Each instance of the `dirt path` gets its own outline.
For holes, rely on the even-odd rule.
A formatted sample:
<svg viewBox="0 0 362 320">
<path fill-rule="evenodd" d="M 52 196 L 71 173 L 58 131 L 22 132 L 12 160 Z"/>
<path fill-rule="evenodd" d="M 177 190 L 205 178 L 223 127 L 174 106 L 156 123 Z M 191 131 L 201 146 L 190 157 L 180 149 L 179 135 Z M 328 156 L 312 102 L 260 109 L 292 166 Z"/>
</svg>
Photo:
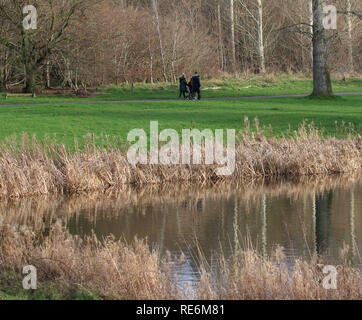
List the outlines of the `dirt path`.
<svg viewBox="0 0 362 320">
<path fill-rule="evenodd" d="M 41 102 L 31 103 L 9 104 L 0 104 L 0 107 L 23 106 L 27 106 L 58 105 L 70 105 L 93 104 L 123 103 L 157 102 L 178 101 L 183 101 L 179 99 L 140 99 L 138 100 L 90 100 L 67 102 L 68 101 L 60 102 Z M 252 96 L 230 97 L 206 98 L 202 99 L 202 101 L 224 101 L 256 99 L 265 99 L 282 98 L 305 97 L 309 96 L 309 94 L 294 94 L 292 95 L 283 95 L 261 96 Z M 333 95 L 340 96 L 362 95 L 362 92 L 345 92 L 341 93 L 336 93 Z"/>
</svg>

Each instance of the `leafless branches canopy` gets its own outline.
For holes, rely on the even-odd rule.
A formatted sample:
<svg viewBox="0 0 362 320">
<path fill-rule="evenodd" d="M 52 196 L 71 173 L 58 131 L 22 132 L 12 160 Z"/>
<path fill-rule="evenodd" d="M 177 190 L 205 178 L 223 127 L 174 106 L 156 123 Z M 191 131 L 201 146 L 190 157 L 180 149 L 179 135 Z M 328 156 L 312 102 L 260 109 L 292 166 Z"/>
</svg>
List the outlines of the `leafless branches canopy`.
<svg viewBox="0 0 362 320">
<path fill-rule="evenodd" d="M 30 1 L 20 0 L 0 0 L 0 91 L 14 85 L 21 85 L 30 93 L 37 86 L 66 86 L 76 89 L 81 86 L 98 86 L 106 84 L 164 81 L 176 81 L 181 71 L 189 74 L 197 70 L 205 77 L 217 76 L 224 72 L 235 73 L 295 72 L 312 70 L 313 61 L 319 75 L 327 74 L 318 67 L 323 64 L 335 72 L 361 72 L 362 41 L 361 0 L 334 0 L 338 13 L 338 29 L 324 32 L 323 48 L 312 44 L 320 43 L 320 33 L 312 32 L 319 29 L 313 4 L 324 0 L 181 0 L 177 1 L 161 0 L 86 0 L 33 0 L 31 4 L 38 8 L 37 30 L 23 30 L 23 8 Z M 322 62 L 314 58 L 323 56 Z"/>
</svg>

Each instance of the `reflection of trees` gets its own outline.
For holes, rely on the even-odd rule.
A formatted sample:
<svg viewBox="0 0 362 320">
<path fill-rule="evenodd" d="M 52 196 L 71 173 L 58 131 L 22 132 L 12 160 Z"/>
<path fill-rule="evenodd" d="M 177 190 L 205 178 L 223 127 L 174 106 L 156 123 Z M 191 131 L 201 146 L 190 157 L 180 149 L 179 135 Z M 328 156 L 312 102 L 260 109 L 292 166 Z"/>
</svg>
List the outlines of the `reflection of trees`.
<svg viewBox="0 0 362 320">
<path fill-rule="evenodd" d="M 160 254 L 163 254 L 164 248 L 165 237 L 166 221 L 166 206 L 164 205 L 162 205 L 162 223 L 160 233 L 160 238 L 159 242 L 160 250 L 159 249 Z"/>
<path fill-rule="evenodd" d="M 355 201 L 354 192 L 354 188 L 353 186 L 350 190 L 350 232 L 351 240 L 352 258 L 354 262 L 356 258 L 356 243 L 355 224 Z"/>
<path fill-rule="evenodd" d="M 315 196 L 315 224 L 316 250 L 318 254 L 323 254 L 327 249 L 329 241 L 330 226 L 331 220 L 331 205 L 333 197 L 333 191 L 326 191 L 322 193 Z"/>
<path fill-rule="evenodd" d="M 234 243 L 234 247 L 235 251 L 239 249 L 239 241 L 238 237 L 239 233 L 238 212 L 238 199 L 236 193 L 234 196 L 234 214 L 233 225 Z"/>
<path fill-rule="evenodd" d="M 279 181 L 266 184 L 259 182 L 249 185 L 235 185 L 231 184 L 207 186 L 200 188 L 184 187 L 180 185 L 174 186 L 166 185 L 164 189 L 156 188 L 148 188 L 136 189 L 129 187 L 120 192 L 111 189 L 106 193 L 99 193 L 80 195 L 72 197 L 55 196 L 51 197 L 38 197 L 15 200 L 0 201 L 0 220 L 6 224 L 29 224 L 33 226 L 37 224 L 42 225 L 45 220 L 60 219 L 66 223 L 72 217 L 81 215 L 90 220 L 95 224 L 100 212 L 108 212 L 107 216 L 115 217 L 126 210 L 132 214 L 143 215 L 148 214 L 151 208 L 158 207 L 165 203 L 176 203 L 179 210 L 186 209 L 193 213 L 205 211 L 205 199 L 213 199 L 217 201 L 230 198 L 236 193 L 240 201 L 247 203 L 258 201 L 262 195 L 266 194 L 270 197 L 277 197 L 283 195 L 296 200 L 301 198 L 312 191 L 316 193 L 343 186 L 348 189 L 360 179 L 358 175 L 354 176 L 320 177 L 294 181 Z M 224 223 L 228 222 L 226 212 L 224 212 Z M 227 208 L 221 208 L 220 213 Z"/>
<path fill-rule="evenodd" d="M 313 244 L 313 251 L 314 253 L 317 252 L 316 231 L 316 196 L 315 191 L 313 191 L 312 196 L 312 226 Z"/>
<path fill-rule="evenodd" d="M 266 195 L 264 194 L 261 199 L 261 207 L 262 225 L 262 255 L 265 256 L 266 256 L 267 240 L 267 227 L 266 208 Z"/>
<path fill-rule="evenodd" d="M 242 219 L 241 214 L 243 212 L 243 206 L 240 202 L 239 203 L 240 199 L 235 193 L 233 203 L 232 231 L 233 237 L 233 247 L 235 251 L 241 248 L 241 241 L 247 240 L 247 245 L 252 244 L 250 236 L 248 229 L 248 222 L 249 221 L 245 220 L 246 226 L 239 220 Z M 258 223 L 260 220 L 260 227 L 258 226 L 256 231 L 258 235 L 258 239 L 256 239 L 261 245 L 261 252 L 263 256 L 267 256 L 267 224 L 266 201 L 266 194 L 262 194 L 260 197 L 260 200 L 254 200 L 260 202 L 255 206 L 260 214 L 260 219 L 261 220 L 257 219 Z M 243 226 L 247 232 L 242 234 L 242 230 Z M 222 221 L 222 226 L 224 222 L 224 214 L 223 212 Z M 248 209 L 246 209 L 245 212 L 246 213 Z M 225 228 L 223 225 L 223 229 Z"/>
<path fill-rule="evenodd" d="M 280 232 L 280 224 L 285 221 L 276 219 L 284 216 L 291 224 L 296 223 L 292 216 L 285 213 L 290 210 L 283 209 L 284 197 L 290 198 L 297 207 L 300 200 L 312 196 L 313 228 L 314 252 L 323 253 L 326 249 L 332 232 L 330 204 L 333 194 L 322 189 L 330 190 L 338 187 L 351 188 L 357 181 L 351 178 L 344 180 L 313 180 L 304 184 L 281 183 L 262 185 L 241 189 L 226 185 L 222 188 L 188 189 L 156 191 L 127 189 L 121 194 L 86 196 L 66 198 L 59 197 L 26 199 L 22 201 L 0 202 L 0 224 L 34 224 L 34 230 L 39 230 L 60 218 L 73 234 L 82 235 L 90 235 L 93 228 L 99 239 L 112 233 L 116 238 L 121 237 L 131 242 L 136 233 L 139 238 L 147 237 L 150 244 L 154 243 L 171 251 L 180 249 L 180 245 L 192 242 L 197 237 L 205 247 L 206 255 L 213 249 L 218 249 L 222 246 L 225 253 L 234 248 L 240 248 L 244 241 L 260 249 L 260 253 L 266 253 L 267 247 L 285 240 L 287 236 Z M 359 209 L 355 197 L 360 194 L 360 187 L 356 187 L 355 192 L 351 191 L 343 201 L 350 202 L 350 211 L 345 211 L 345 226 L 350 232 L 347 242 L 355 249 L 357 223 L 355 213 Z M 282 196 L 277 202 L 273 200 Z M 299 235 L 291 235 L 299 239 Z M 280 205 L 283 210 L 279 210 Z"/>
</svg>

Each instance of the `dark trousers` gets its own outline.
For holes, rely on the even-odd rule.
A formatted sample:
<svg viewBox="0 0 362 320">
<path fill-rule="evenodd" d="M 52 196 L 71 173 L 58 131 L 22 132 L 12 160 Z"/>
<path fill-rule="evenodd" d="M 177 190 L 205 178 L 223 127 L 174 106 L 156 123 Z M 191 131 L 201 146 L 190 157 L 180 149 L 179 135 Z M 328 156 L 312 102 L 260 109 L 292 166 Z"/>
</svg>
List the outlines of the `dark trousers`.
<svg viewBox="0 0 362 320">
<path fill-rule="evenodd" d="M 186 91 L 180 90 L 179 98 L 183 97 L 182 96 L 183 94 L 183 96 L 186 100 Z"/>
<path fill-rule="evenodd" d="M 190 99 L 193 99 L 191 100 L 195 99 L 197 93 L 197 99 L 200 100 L 201 100 L 201 89 L 199 88 L 193 88 L 191 91 L 190 95 Z"/>
<path fill-rule="evenodd" d="M 193 100 L 195 96 L 195 93 L 192 88 L 189 93 L 189 99 L 192 100 Z"/>
<path fill-rule="evenodd" d="M 197 93 L 198 98 L 196 99 L 201 100 L 201 89 L 199 88 L 195 88 L 194 98 Z"/>
</svg>

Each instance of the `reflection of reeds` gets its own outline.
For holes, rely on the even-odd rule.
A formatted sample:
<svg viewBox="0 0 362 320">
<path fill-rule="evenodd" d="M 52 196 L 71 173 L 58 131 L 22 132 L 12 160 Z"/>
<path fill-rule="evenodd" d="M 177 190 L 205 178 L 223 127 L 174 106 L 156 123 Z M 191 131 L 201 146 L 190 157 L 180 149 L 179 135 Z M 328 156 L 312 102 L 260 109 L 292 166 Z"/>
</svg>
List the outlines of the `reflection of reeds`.
<svg viewBox="0 0 362 320">
<path fill-rule="evenodd" d="M 99 211 L 106 212 L 113 215 L 122 213 L 124 209 L 135 213 L 144 214 L 145 208 L 149 205 L 157 207 L 165 203 L 175 203 L 182 208 L 186 206 L 189 212 L 203 211 L 204 207 L 199 205 L 208 200 L 214 200 L 229 199 L 237 195 L 239 199 L 243 201 L 246 212 L 250 206 L 258 206 L 263 195 L 270 197 L 286 196 L 295 201 L 299 199 L 306 199 L 313 194 L 318 194 L 338 188 L 349 189 L 360 180 L 360 174 L 352 175 L 300 177 L 291 180 L 276 181 L 254 180 L 247 183 L 233 183 L 223 182 L 216 184 L 203 185 L 202 187 L 194 187 L 186 185 L 172 185 L 152 186 L 137 188 L 130 186 L 124 186 L 121 192 L 118 188 L 109 189 L 105 192 L 74 196 L 54 196 L 32 197 L 24 199 L 8 199 L 0 202 L 0 225 L 31 225 L 40 230 L 45 223 L 49 227 L 53 221 L 59 219 L 65 222 L 71 217 L 81 213 L 91 221 L 95 219 Z"/>
<path fill-rule="evenodd" d="M 9 291 L 9 279 L 5 279 L 7 274 L 21 274 L 22 266 L 32 264 L 38 269 L 39 288 L 50 283 L 67 298 L 74 289 L 92 293 L 93 296 L 108 299 L 173 299 L 181 297 L 175 283 L 171 281 L 170 266 L 169 261 L 160 261 L 157 250 L 150 251 L 146 243 L 136 239 L 132 245 L 109 238 L 102 242 L 98 241 L 94 236 L 83 240 L 69 235 L 57 222 L 51 229 L 49 235 L 39 240 L 37 235 L 28 228 L 0 227 L 0 287 L 3 292 Z M 324 290 L 320 281 L 325 277 L 322 272 L 323 262 L 315 257 L 311 262 L 297 261 L 292 271 L 288 269 L 282 250 L 278 248 L 271 258 L 259 255 L 252 249 L 243 250 L 237 249 L 227 261 L 222 255 L 218 260 L 219 268 L 218 277 L 211 276 L 206 265 L 200 261 L 201 279 L 197 286 L 196 298 L 203 299 L 361 299 L 362 278 L 359 271 L 350 267 L 346 261 L 338 269 L 338 290 Z"/>
<path fill-rule="evenodd" d="M 218 257 L 219 270 L 218 277 L 212 277 L 205 267 L 202 267 L 203 273 L 198 288 L 198 299 L 247 300 L 317 300 L 340 299 L 362 299 L 361 284 L 362 286 L 362 274 L 356 269 L 349 266 L 346 260 L 337 268 L 338 272 L 337 290 L 327 290 L 323 288 L 322 282 L 326 275 L 323 272 L 323 259 L 316 256 L 309 262 L 302 260 L 297 260 L 292 270 L 288 266 L 282 248 L 278 247 L 274 252 L 271 257 L 262 256 L 252 249 L 238 250 L 227 260 L 222 256 Z"/>
<path fill-rule="evenodd" d="M 228 177 L 221 177 L 216 175 L 217 165 L 180 165 L 174 166 L 152 165 L 140 165 L 133 167 L 128 163 L 124 152 L 112 147 L 105 149 L 97 148 L 93 140 L 86 144 L 84 148 L 71 152 L 63 145 L 57 145 L 48 140 L 41 143 L 34 138 L 30 143 L 25 135 L 22 144 L 19 148 L 15 142 L 10 141 L 1 147 L 0 154 L 0 199 L 64 193 L 71 194 L 89 193 L 95 191 L 103 192 L 111 188 L 120 190 L 129 184 L 141 186 L 155 185 L 160 186 L 165 183 L 202 184 L 213 182 L 225 182 L 236 181 L 245 184 L 255 179 L 261 178 L 310 176 L 323 174 L 350 173 L 361 169 L 362 161 L 362 138 L 358 136 L 349 137 L 344 140 L 333 138 L 322 138 L 317 130 L 311 127 L 302 126 L 298 132 L 291 138 L 283 138 L 279 139 L 267 138 L 260 133 L 255 136 L 247 132 L 240 135 L 236 149 L 236 166 L 234 174 Z"/>
<path fill-rule="evenodd" d="M 164 299 L 171 298 L 170 291 L 170 284 L 167 278 L 161 271 L 159 259 L 156 251 L 150 251 L 144 241 L 135 240 L 132 245 L 128 245 L 123 242 L 116 242 L 111 237 L 100 243 L 94 236 L 83 240 L 71 236 L 62 228 L 60 224 L 56 223 L 52 227 L 48 236 L 40 239 L 31 229 L 25 227 L 20 230 L 13 227 L 0 227 L 0 273 L 3 284 L 0 280 L 0 291 L 7 291 L 10 282 L 5 278 L 7 274 L 20 274 L 24 265 L 32 265 L 37 268 L 38 274 L 39 288 L 43 284 L 50 283 L 63 293 L 66 298 L 73 290 L 87 291 L 101 298 L 132 299 Z"/>
</svg>

